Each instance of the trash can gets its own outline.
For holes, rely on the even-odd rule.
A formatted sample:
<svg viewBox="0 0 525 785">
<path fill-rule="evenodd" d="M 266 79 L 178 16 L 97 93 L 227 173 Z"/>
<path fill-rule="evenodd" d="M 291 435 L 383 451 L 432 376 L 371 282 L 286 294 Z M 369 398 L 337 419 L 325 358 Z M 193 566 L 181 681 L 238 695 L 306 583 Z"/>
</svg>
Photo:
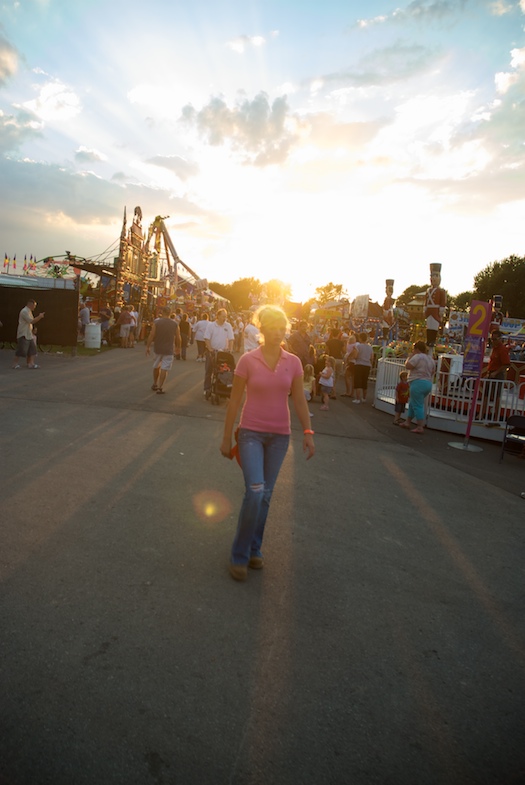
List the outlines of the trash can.
<svg viewBox="0 0 525 785">
<path fill-rule="evenodd" d="M 101 327 L 100 323 L 91 323 L 86 325 L 85 330 L 84 340 L 84 344 L 85 348 L 90 348 L 99 349 L 101 346 Z"/>
</svg>

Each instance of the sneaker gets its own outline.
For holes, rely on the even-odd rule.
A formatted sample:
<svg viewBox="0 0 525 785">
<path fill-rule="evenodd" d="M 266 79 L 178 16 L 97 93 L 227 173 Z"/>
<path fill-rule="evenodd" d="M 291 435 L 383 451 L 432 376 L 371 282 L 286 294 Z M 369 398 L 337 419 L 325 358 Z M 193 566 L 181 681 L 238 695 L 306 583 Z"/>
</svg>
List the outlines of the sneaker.
<svg viewBox="0 0 525 785">
<path fill-rule="evenodd" d="M 360 404 L 361 403 L 360 399 L 354 399 L 353 398 L 352 403 L 356 404 Z"/>
<path fill-rule="evenodd" d="M 32 364 L 34 365 L 27 365 L 28 369 L 37 369 L 41 367 L 37 364 Z"/>
<path fill-rule="evenodd" d="M 245 581 L 247 578 L 247 565 L 238 565 L 231 563 L 229 563 L 228 567 L 230 574 L 234 580 L 241 581 Z"/>
<path fill-rule="evenodd" d="M 264 561 L 262 556 L 251 556 L 249 560 L 248 567 L 252 569 L 262 569 L 264 565 Z"/>
<path fill-rule="evenodd" d="M 13 369 L 19 369 L 22 367 L 18 364 L 14 366 L 13 365 Z"/>
</svg>

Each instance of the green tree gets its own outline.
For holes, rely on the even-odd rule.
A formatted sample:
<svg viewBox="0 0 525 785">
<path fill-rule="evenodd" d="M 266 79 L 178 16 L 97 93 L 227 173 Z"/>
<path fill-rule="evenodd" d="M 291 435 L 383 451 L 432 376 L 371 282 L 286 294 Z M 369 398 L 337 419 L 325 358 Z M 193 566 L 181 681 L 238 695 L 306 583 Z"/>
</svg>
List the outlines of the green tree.
<svg viewBox="0 0 525 785">
<path fill-rule="evenodd" d="M 411 301 L 415 299 L 416 295 L 426 291 L 428 289 L 429 283 L 421 286 L 413 285 L 408 287 L 397 297 L 395 297 L 395 307 L 402 308 L 400 309 L 406 310 L 408 305 Z"/>
<path fill-rule="evenodd" d="M 454 297 L 450 297 L 448 303 L 450 310 L 466 311 L 469 307 L 473 299 L 476 299 L 472 291 L 466 291 L 459 294 Z"/>
<path fill-rule="evenodd" d="M 343 284 L 335 284 L 330 282 L 324 286 L 318 287 L 315 289 L 316 299 L 320 306 L 321 306 L 331 301 L 336 301 L 341 299 L 343 294 Z"/>
<path fill-rule="evenodd" d="M 262 283 L 257 279 L 251 277 L 249 278 L 242 278 L 235 281 L 231 285 L 231 299 L 232 305 L 236 311 L 249 310 L 253 304 L 252 296 L 256 298 L 260 296 L 262 289 Z"/>
<path fill-rule="evenodd" d="M 503 312 L 514 318 L 525 318 L 525 257 L 511 256 L 501 261 L 493 262 L 475 276 L 474 281 L 474 299 L 488 301 L 496 294 L 503 296 Z"/>
<path fill-rule="evenodd" d="M 218 294 L 229 299 L 232 307 L 236 311 L 249 310 L 253 304 L 250 295 L 254 295 L 255 297 L 259 297 L 262 289 L 262 285 L 258 279 L 250 278 L 243 278 L 235 281 L 231 284 L 221 284 L 217 282 L 210 282 L 209 287 Z"/>
<path fill-rule="evenodd" d="M 272 279 L 264 284 L 264 289 L 267 302 L 274 304 L 282 304 L 283 302 L 291 297 L 291 285 L 283 282 L 277 279 Z"/>
<path fill-rule="evenodd" d="M 231 301 L 231 284 L 222 284 L 218 282 L 213 281 L 208 283 L 208 287 L 214 292 L 219 295 Z"/>
</svg>

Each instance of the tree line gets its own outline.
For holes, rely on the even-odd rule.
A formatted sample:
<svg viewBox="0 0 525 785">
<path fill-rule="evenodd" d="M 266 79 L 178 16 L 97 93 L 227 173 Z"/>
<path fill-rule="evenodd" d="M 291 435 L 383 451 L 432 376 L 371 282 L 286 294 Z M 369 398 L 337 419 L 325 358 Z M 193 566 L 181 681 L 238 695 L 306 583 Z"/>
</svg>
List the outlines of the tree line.
<svg viewBox="0 0 525 785">
<path fill-rule="evenodd" d="M 448 305 L 451 310 L 467 310 L 472 300 L 488 301 L 496 294 L 503 296 L 503 312 L 514 318 L 525 318 L 525 258 L 512 255 L 505 259 L 491 263 L 474 277 L 473 289 L 454 296 L 448 295 Z M 233 309 L 237 311 L 249 310 L 253 304 L 261 299 L 279 302 L 289 300 L 291 296 L 291 286 L 276 279 L 263 283 L 257 278 L 242 278 L 230 284 L 222 284 L 218 282 L 210 282 L 209 287 L 218 294 L 230 300 Z M 322 306 L 328 302 L 345 298 L 346 294 L 343 285 L 330 282 L 315 289 L 315 297 L 302 305 L 306 315 L 314 301 Z M 396 299 L 396 307 L 405 308 L 418 293 L 425 291 L 429 286 L 428 282 L 420 285 L 410 285 Z"/>
<path fill-rule="evenodd" d="M 490 301 L 494 295 L 501 295 L 503 299 L 503 312 L 514 318 L 525 318 L 525 257 L 511 256 L 503 260 L 494 262 L 475 275 L 472 289 L 454 296 L 447 294 L 447 304 L 451 310 L 466 311 L 473 300 Z M 412 299 L 419 293 L 426 290 L 430 284 L 426 283 L 421 286 L 413 285 L 408 287 L 396 300 L 396 307 L 405 308 Z"/>
</svg>

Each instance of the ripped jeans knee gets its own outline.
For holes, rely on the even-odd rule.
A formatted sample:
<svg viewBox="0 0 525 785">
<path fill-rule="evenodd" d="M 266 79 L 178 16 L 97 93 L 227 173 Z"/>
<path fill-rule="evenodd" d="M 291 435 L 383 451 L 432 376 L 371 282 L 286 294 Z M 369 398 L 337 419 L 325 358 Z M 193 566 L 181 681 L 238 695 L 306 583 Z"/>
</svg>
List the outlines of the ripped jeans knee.
<svg viewBox="0 0 525 785">
<path fill-rule="evenodd" d="M 289 435 L 256 432 L 240 428 L 239 434 L 239 450 L 245 483 L 245 492 L 239 516 L 237 529 L 232 548 L 232 563 L 246 564 L 251 555 L 260 555 L 264 530 L 274 486 L 288 447 Z"/>
</svg>

